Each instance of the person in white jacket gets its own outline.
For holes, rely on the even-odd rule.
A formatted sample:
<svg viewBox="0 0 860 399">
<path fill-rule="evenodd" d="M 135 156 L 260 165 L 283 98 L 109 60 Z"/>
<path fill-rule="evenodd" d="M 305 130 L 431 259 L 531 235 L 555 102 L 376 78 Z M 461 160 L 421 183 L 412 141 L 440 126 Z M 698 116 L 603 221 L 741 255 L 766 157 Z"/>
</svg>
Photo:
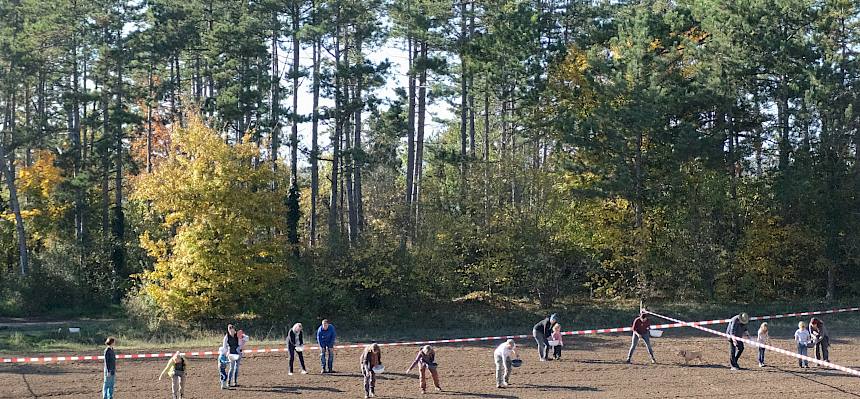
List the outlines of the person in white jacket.
<svg viewBox="0 0 860 399">
<path fill-rule="evenodd" d="M 757 342 L 763 345 L 770 345 L 769 331 L 767 322 L 763 322 L 758 329 Z M 765 355 L 766 349 L 763 347 L 759 347 L 758 354 L 758 359 L 759 367 L 765 367 Z"/>
<path fill-rule="evenodd" d="M 509 386 L 509 379 L 512 369 L 512 362 L 514 358 L 519 358 L 514 340 L 509 339 L 497 347 L 494 352 L 494 358 L 496 370 L 496 388 L 503 388 Z"/>
</svg>

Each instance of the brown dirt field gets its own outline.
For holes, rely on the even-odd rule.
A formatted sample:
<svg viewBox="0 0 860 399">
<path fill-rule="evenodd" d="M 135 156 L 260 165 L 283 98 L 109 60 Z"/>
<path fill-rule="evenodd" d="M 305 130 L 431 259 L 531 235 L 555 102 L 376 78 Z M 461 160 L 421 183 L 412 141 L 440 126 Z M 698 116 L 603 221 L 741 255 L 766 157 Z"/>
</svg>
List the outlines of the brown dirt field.
<svg viewBox="0 0 860 399">
<path fill-rule="evenodd" d="M 377 380 L 377 398 L 479 398 L 502 399 L 529 398 L 667 398 L 705 398 L 746 397 L 787 399 L 797 397 L 860 398 L 860 379 L 837 371 L 815 368 L 800 370 L 794 359 L 768 352 L 769 367 L 761 369 L 756 364 L 757 349 L 745 351 L 740 364 L 748 370 L 731 371 L 726 367 L 728 345 L 723 339 L 698 337 L 653 339 L 658 365 L 648 364 L 645 349 L 641 344 L 631 365 L 623 363 L 629 343 L 629 336 L 610 336 L 567 338 L 562 361 L 538 363 L 534 342 L 522 340 L 521 354 L 526 363 L 513 371 L 510 388 L 495 389 L 491 346 L 438 346 L 437 357 L 444 392 L 420 395 L 416 372 L 404 373 L 418 350 L 414 347 L 383 348 L 383 359 L 388 371 Z M 336 351 L 335 374 L 320 376 L 317 352 L 309 352 L 307 362 L 311 375 L 286 375 L 287 357 L 283 354 L 251 354 L 243 360 L 238 387 L 225 391 L 219 390 L 217 366 L 214 359 L 189 359 L 189 375 L 185 398 L 194 399 L 225 397 L 253 398 L 305 397 L 310 398 L 363 398 L 361 377 L 357 367 L 359 349 Z M 101 364 L 97 362 L 82 362 L 60 365 L 0 365 L 0 398 L 53 398 L 68 399 L 101 397 Z M 155 380 L 165 362 L 161 360 L 118 360 L 117 398 L 170 398 L 170 382 Z M 847 367 L 860 368 L 860 337 L 835 341 L 831 350 L 832 361 Z M 702 351 L 704 362 L 684 366 L 674 353 L 679 349 Z M 785 348 L 793 348 L 793 340 L 776 338 L 773 344 Z"/>
</svg>

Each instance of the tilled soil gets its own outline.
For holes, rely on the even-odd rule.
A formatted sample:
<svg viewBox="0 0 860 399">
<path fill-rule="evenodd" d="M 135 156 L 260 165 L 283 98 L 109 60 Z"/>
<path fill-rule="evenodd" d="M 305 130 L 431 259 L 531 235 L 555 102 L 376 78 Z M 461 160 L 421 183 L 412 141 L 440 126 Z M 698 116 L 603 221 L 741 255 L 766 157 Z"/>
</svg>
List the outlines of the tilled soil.
<svg viewBox="0 0 860 399">
<path fill-rule="evenodd" d="M 623 363 L 629 344 L 629 336 L 566 337 L 566 348 L 560 361 L 538 362 L 534 342 L 521 340 L 520 354 L 525 361 L 522 367 L 513 369 L 510 388 L 502 389 L 495 388 L 492 346 L 437 346 L 437 357 L 443 392 L 437 393 L 430 390 L 426 396 L 420 393 L 416 370 L 409 374 L 404 373 L 417 353 L 418 347 L 383 347 L 382 357 L 387 371 L 378 377 L 376 392 L 379 398 L 489 398 L 493 399 L 534 398 L 774 398 L 785 399 L 801 397 L 860 398 L 860 378 L 823 368 L 799 369 L 794 358 L 767 353 L 768 367 L 758 368 L 756 360 L 757 348 L 747 348 L 740 362 L 746 370 L 732 371 L 728 369 L 728 344 L 724 339 L 696 337 L 652 339 L 659 364 L 649 364 L 644 345 L 638 347 L 632 364 Z M 318 352 L 309 352 L 307 360 L 309 375 L 287 375 L 287 358 L 285 354 L 249 354 L 243 361 L 240 371 L 239 386 L 228 390 L 219 389 L 217 362 L 211 358 L 189 358 L 187 385 L 184 395 L 186 399 L 303 397 L 308 398 L 363 398 L 362 379 L 358 366 L 359 349 L 344 349 L 336 352 L 335 374 L 320 375 Z M 89 361 L 63 364 L 0 365 L 0 398 L 101 398 L 102 363 Z M 166 361 L 160 360 L 118 360 L 116 398 L 171 398 L 169 379 L 156 380 Z M 860 338 L 834 340 L 830 359 L 840 365 L 860 369 Z M 675 353 L 680 349 L 702 352 L 703 359 L 685 366 Z M 784 348 L 794 348 L 791 339 L 774 339 L 774 345 Z"/>
</svg>

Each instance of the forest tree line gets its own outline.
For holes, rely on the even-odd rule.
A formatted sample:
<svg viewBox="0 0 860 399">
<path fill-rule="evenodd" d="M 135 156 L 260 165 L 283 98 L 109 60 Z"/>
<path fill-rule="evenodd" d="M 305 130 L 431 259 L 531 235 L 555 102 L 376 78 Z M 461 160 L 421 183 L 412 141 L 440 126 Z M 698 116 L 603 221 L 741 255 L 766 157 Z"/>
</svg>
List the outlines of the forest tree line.
<svg viewBox="0 0 860 399">
<path fill-rule="evenodd" d="M 641 1 L 527 0 L 9 0 L 0 3 L 0 169 L 2 173 L 0 313 L 14 314 L 68 307 L 97 308 L 126 300 L 168 318 L 203 319 L 244 313 L 265 316 L 296 312 L 339 312 L 482 297 L 535 298 L 545 307 L 565 297 L 679 299 L 739 301 L 848 297 L 860 294 L 860 119 L 854 107 L 860 105 L 860 6 L 853 0 Z M 453 116 L 431 130 L 432 109 L 448 108 Z M 404 56 L 400 65 L 372 56 L 393 48 Z"/>
</svg>

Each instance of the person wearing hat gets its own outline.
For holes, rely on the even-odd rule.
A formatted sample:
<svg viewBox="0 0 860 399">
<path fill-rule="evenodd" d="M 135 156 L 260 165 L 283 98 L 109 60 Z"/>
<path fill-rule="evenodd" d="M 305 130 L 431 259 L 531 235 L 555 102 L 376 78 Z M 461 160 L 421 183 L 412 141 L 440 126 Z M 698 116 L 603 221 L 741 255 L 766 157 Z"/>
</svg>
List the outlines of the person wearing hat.
<svg viewBox="0 0 860 399">
<path fill-rule="evenodd" d="M 645 345 L 651 359 L 651 363 L 655 365 L 656 361 L 654 356 L 652 347 L 650 343 L 650 332 L 649 334 L 650 322 L 648 319 L 647 314 L 643 311 L 634 321 L 632 327 L 632 342 L 626 359 L 626 363 L 631 363 L 632 356 L 637 346 L 640 337 L 645 344 Z"/>
<path fill-rule="evenodd" d="M 738 363 L 738 359 L 739 359 L 744 350 L 743 342 L 735 338 L 749 338 L 748 327 L 749 317 L 745 311 L 731 318 L 728 324 L 726 333 L 734 338 L 729 338 L 730 352 L 730 364 L 731 370 L 737 370 L 741 369 Z"/>
<path fill-rule="evenodd" d="M 548 342 L 550 337 L 552 334 L 554 325 L 558 322 L 557 316 L 556 314 L 552 314 L 535 325 L 533 329 L 533 335 L 537 343 L 539 352 L 539 357 L 540 361 L 546 361 L 549 357 L 549 353 L 550 347 Z"/>
<path fill-rule="evenodd" d="M 364 382 L 365 398 L 371 398 L 375 396 L 376 373 L 374 370 L 375 367 L 382 365 L 381 360 L 381 353 L 380 346 L 374 342 L 373 344 L 367 345 L 360 357 L 361 372 L 364 378 Z"/>
<path fill-rule="evenodd" d="M 409 374 L 417 364 L 419 366 L 420 382 L 420 386 L 422 394 L 426 393 L 427 383 L 426 375 L 428 370 L 431 375 L 437 392 L 442 390 L 440 386 L 439 378 L 437 370 L 437 366 L 435 360 L 435 351 L 431 345 L 424 345 L 419 351 L 417 356 L 405 373 Z"/>
</svg>

